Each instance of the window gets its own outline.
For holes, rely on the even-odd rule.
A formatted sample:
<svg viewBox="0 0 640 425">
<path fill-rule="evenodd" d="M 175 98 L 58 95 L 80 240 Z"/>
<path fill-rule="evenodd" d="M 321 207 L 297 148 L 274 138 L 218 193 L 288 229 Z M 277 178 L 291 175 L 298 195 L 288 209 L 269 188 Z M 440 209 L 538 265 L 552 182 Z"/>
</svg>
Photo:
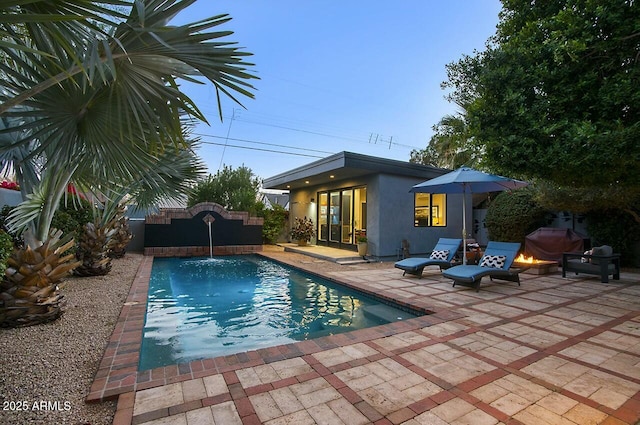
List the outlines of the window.
<svg viewBox="0 0 640 425">
<path fill-rule="evenodd" d="M 431 203 L 430 202 L 430 194 L 420 193 L 415 193 L 415 198 L 414 226 L 419 227 L 425 227 L 429 225 L 429 212 Z"/>
<path fill-rule="evenodd" d="M 442 227 L 446 226 L 446 194 L 432 194 L 431 197 L 431 226 Z"/>
<path fill-rule="evenodd" d="M 414 227 L 442 227 L 446 226 L 446 194 L 416 193 L 414 199 Z"/>
</svg>

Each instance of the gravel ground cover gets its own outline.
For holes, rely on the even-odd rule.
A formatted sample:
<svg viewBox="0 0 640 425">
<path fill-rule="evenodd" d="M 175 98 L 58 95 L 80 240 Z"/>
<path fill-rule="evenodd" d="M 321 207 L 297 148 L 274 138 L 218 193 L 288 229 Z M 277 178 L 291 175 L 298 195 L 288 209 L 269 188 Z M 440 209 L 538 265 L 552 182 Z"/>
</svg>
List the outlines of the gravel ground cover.
<svg viewBox="0 0 640 425">
<path fill-rule="evenodd" d="M 13 329 L 0 329 L 0 424 L 46 424 L 99 425 L 112 423 L 116 408 L 115 401 L 87 405 L 84 400 L 88 392 L 94 376 L 142 258 L 141 254 L 127 253 L 124 258 L 114 260 L 112 270 L 105 276 L 67 278 L 60 287 L 66 301 L 65 311 L 61 318 L 54 322 L 35 326 Z"/>
</svg>

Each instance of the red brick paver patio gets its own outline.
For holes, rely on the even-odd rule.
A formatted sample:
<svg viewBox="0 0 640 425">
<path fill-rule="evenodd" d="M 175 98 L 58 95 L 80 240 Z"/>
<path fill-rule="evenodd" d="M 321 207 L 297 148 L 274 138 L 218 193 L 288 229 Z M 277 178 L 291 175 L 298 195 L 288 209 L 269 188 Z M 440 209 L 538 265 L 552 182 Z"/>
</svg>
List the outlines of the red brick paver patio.
<svg viewBox="0 0 640 425">
<path fill-rule="evenodd" d="M 522 285 L 485 279 L 479 292 L 465 287 L 453 287 L 436 269 L 425 271 L 423 279 L 406 276 L 391 263 L 363 264 L 345 266 L 292 253 L 268 251 L 262 254 L 322 276 L 434 314 L 365 330 L 244 353 L 140 372 L 136 372 L 152 257 L 145 257 L 110 341 L 88 398 L 89 402 L 118 397 L 118 409 L 113 424 L 183 425 L 228 424 L 443 424 L 604 424 L 611 425 L 636 424 L 640 419 L 640 274 L 622 273 L 621 280 L 603 284 L 596 276 L 522 275 Z"/>
</svg>

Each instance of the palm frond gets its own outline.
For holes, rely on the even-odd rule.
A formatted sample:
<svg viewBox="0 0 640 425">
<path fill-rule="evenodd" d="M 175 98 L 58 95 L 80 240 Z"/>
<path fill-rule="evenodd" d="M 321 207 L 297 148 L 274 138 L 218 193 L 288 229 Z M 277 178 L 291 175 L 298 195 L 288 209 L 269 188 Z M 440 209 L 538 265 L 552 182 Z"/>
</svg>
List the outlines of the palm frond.
<svg viewBox="0 0 640 425">
<path fill-rule="evenodd" d="M 86 0 L 8 2 L 0 0 L 0 69 L 6 77 L 0 83 L 0 113 L 5 123 L 0 134 L 0 154 L 9 161 L 11 149 L 20 149 L 19 162 L 40 165 L 41 183 L 30 198 L 19 209 L 23 214 L 14 217 L 16 225 L 36 220 L 34 214 L 39 205 L 38 234 L 47 236 L 43 232 L 70 179 L 88 186 L 101 182 L 100 190 L 111 191 L 108 200 L 126 192 L 138 198 L 139 203 L 151 204 L 161 197 L 181 196 L 203 169 L 183 131 L 183 117 L 207 121 L 194 102 L 179 89 L 179 81 L 209 80 L 218 92 L 240 103 L 233 95 L 253 97 L 251 79 L 257 78 L 248 71 L 247 54 L 225 39 L 233 33 L 216 29 L 230 20 L 229 16 L 221 15 L 190 24 L 171 27 L 168 22 L 194 1 L 151 0 L 91 2 Z M 129 6 L 131 12 L 126 19 L 105 5 Z"/>
<path fill-rule="evenodd" d="M 180 91 L 176 80 L 182 77 L 203 76 L 214 82 L 217 91 L 221 91 L 233 99 L 231 89 L 251 97 L 250 86 L 244 79 L 256 78 L 243 71 L 245 64 L 241 60 L 246 54 L 223 46 L 230 44 L 208 41 L 226 36 L 230 32 L 204 33 L 199 31 L 227 22 L 228 18 L 223 15 L 194 24 L 177 27 L 160 26 L 185 7 L 190 2 L 158 1 L 145 3 L 144 27 L 139 21 L 137 12 L 118 28 L 106 54 L 99 55 L 105 67 L 92 68 L 93 62 L 99 59 L 84 59 L 85 68 L 93 78 L 88 84 L 79 84 L 75 79 L 67 78 L 24 100 L 24 106 L 28 107 L 31 120 L 20 128 L 31 136 L 22 140 L 25 144 L 36 137 L 41 145 L 34 155 L 46 153 L 50 162 L 67 161 L 73 154 L 81 164 L 99 159 L 105 164 L 114 167 L 114 173 L 125 177 L 131 167 L 145 167 L 139 156 L 140 149 L 156 154 L 169 146 L 176 148 L 181 141 L 181 129 L 180 116 L 185 113 L 204 122 L 204 117 L 192 100 Z M 13 83 L 14 87 L 28 84 L 29 80 L 52 83 L 50 75 L 66 65 L 69 70 L 79 68 L 68 56 L 58 57 L 60 64 L 49 67 L 50 62 L 38 63 L 24 59 L 21 75 L 27 75 L 29 79 Z M 15 108 L 5 113 L 19 118 L 24 112 Z M 93 47 L 85 53 L 92 56 L 98 47 Z M 11 101 L 10 97 L 0 94 L 0 100 Z"/>
<path fill-rule="evenodd" d="M 118 71 L 123 71 L 126 66 L 154 76 L 161 81 L 185 77 L 191 79 L 193 75 L 201 75 L 213 83 L 218 89 L 223 88 L 251 97 L 253 87 L 246 81 L 257 78 L 245 69 L 253 64 L 243 62 L 250 54 L 228 46 L 234 43 L 211 41 L 230 35 L 231 31 L 203 32 L 230 20 L 226 15 L 220 15 L 197 23 L 180 26 L 166 26 L 167 21 L 192 3 L 192 1 L 166 1 L 142 2 L 136 1 L 128 20 L 118 26 L 110 40 L 109 49 L 105 49 L 105 32 L 92 24 L 78 30 L 77 25 L 70 26 L 75 32 L 61 24 L 51 30 L 55 36 L 47 38 L 40 25 L 32 29 L 31 40 L 34 46 L 42 46 L 45 51 L 51 52 L 55 57 L 47 60 L 27 52 L 21 53 L 26 57 L 25 62 L 33 64 L 27 71 L 33 71 L 41 68 L 46 70 L 46 79 L 39 79 L 13 96 L 5 94 L 0 110 L 0 114 L 67 79 L 79 78 L 78 74 L 83 72 L 89 84 L 96 84 L 96 76 L 100 75 L 105 84 L 108 77 L 115 78 Z M 84 47 L 75 51 L 69 49 L 69 44 Z M 144 21 L 140 21 L 140 9 L 144 11 Z M 72 40 L 62 43 L 60 37 Z M 47 21 L 39 25 L 52 24 Z M 37 76 L 43 72 L 34 72 Z M 144 90 L 136 92 L 142 94 Z"/>
<path fill-rule="evenodd" d="M 29 229 L 35 232 L 36 221 L 40 214 L 43 206 L 46 201 L 46 193 L 43 187 L 36 187 L 32 193 L 27 195 L 27 199 L 14 208 L 8 217 L 8 227 L 11 232 L 21 234 Z"/>
</svg>

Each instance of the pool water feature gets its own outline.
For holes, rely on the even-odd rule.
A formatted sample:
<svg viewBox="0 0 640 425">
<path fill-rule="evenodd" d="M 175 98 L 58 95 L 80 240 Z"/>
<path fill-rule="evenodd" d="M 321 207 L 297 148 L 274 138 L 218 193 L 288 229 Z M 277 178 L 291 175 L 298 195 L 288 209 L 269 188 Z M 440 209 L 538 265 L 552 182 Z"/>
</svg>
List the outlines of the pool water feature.
<svg viewBox="0 0 640 425">
<path fill-rule="evenodd" d="M 362 293 L 255 255 L 243 255 L 207 258 L 154 258 L 149 288 L 146 317 L 138 370 L 143 370 L 247 351 L 375 326 L 415 317 L 415 315 L 386 304 Z"/>
</svg>

